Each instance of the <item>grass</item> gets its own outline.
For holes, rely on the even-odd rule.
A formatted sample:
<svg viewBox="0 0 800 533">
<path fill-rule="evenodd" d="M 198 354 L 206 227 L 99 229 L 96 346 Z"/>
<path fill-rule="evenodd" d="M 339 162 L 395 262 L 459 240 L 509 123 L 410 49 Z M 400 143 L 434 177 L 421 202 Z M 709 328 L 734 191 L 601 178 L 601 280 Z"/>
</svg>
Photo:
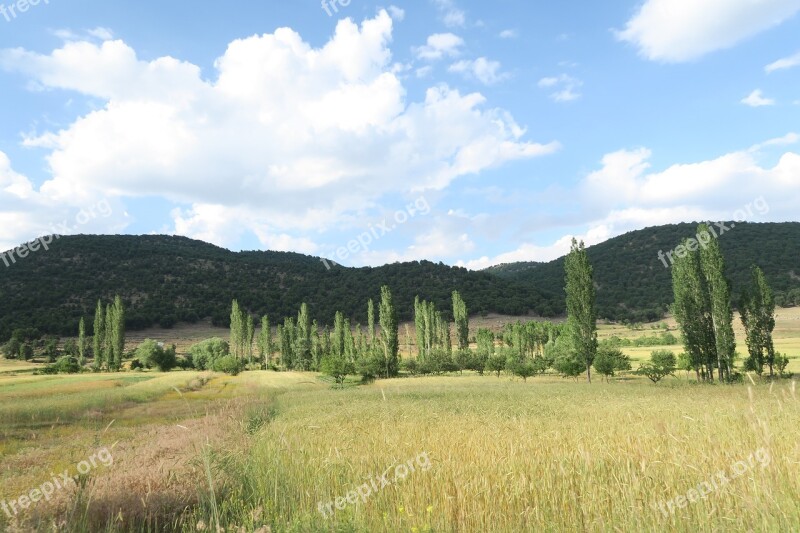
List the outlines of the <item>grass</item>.
<svg viewBox="0 0 800 533">
<path fill-rule="evenodd" d="M 252 531 L 267 524 L 280 531 L 638 531 L 798 530 L 800 526 L 800 486 L 795 469 L 800 460 L 798 417 L 800 408 L 795 390 L 786 383 L 779 386 L 699 386 L 674 380 L 670 386 L 650 386 L 639 382 L 584 385 L 544 379 L 526 383 L 487 377 L 397 379 L 358 389 L 293 392 L 281 396 L 279 414 L 259 432 L 248 454 L 228 456 L 217 464 L 228 478 L 219 507 L 222 523 Z M 345 495 L 376 475 L 426 451 L 433 466 L 428 472 L 419 471 L 326 520 L 317 505 Z M 700 501 L 666 518 L 657 508 L 659 502 L 672 499 L 764 448 L 773 460 L 766 468 L 757 467 Z M 196 513 L 197 522 L 212 523 L 208 510 Z"/>
<path fill-rule="evenodd" d="M 15 522 L 0 511 L 0 530 L 124 531 L 213 531 L 217 523 L 233 531 L 406 531 L 800 531 L 800 482 L 796 474 L 800 459 L 800 405 L 794 382 L 700 385 L 682 375 L 655 386 L 641 378 L 627 376 L 608 384 L 597 381 L 591 385 L 547 376 L 523 381 L 471 375 L 387 380 L 364 386 L 351 379 L 341 388 L 311 373 L 248 372 L 235 377 L 201 372 L 86 374 L 74 376 L 32 376 L 29 365 L 0 360 L 0 500 L 14 499 L 106 446 L 113 453 L 114 465 L 90 471 L 80 489 L 61 492 L 52 502 L 41 502 Z M 420 469 L 325 518 L 317 506 L 346 496 L 369 480 L 423 454 L 430 460 L 430 469 Z M 742 476 L 708 494 L 706 498 L 664 515 L 658 507 L 754 456 L 761 449 L 770 455 L 769 465 L 752 464 Z M 775 336 L 777 349 L 793 357 L 789 370 L 800 372 L 800 310 L 780 310 Z M 602 325 L 599 337 L 651 335 L 657 330 Z M 207 329 L 177 332 L 183 345 L 216 333 Z M 646 359 L 654 347 L 625 349 L 636 360 Z M 740 354 L 746 351 L 738 325 Z M 496 316 L 485 324 L 500 327 Z"/>
</svg>

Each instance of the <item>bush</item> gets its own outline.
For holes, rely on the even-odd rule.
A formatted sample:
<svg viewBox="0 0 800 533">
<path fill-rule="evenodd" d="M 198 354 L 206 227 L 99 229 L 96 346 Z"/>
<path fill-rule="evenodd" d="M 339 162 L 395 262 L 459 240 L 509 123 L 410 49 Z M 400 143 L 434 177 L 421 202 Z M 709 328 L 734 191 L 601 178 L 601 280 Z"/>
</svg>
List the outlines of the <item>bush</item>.
<svg viewBox="0 0 800 533">
<path fill-rule="evenodd" d="M 418 364 L 416 359 L 412 359 L 403 359 L 401 362 L 401 369 L 405 371 L 414 376 L 418 373 Z"/>
<path fill-rule="evenodd" d="M 500 372 L 504 370 L 506 366 L 506 357 L 503 355 L 494 355 L 489 357 L 485 367 L 486 371 L 495 373 L 499 379 Z"/>
<path fill-rule="evenodd" d="M 76 358 L 72 356 L 61 356 L 55 363 L 46 365 L 45 367 L 34 372 L 36 374 L 52 375 L 53 374 L 75 374 L 81 372 L 81 368 L 78 363 Z"/>
<path fill-rule="evenodd" d="M 212 370 L 229 374 L 233 376 L 238 375 L 243 370 L 244 366 L 242 361 L 231 355 L 228 355 L 215 360 L 212 366 Z"/>
<path fill-rule="evenodd" d="M 665 377 L 669 375 L 673 375 L 676 369 L 677 361 L 674 353 L 666 350 L 659 350 L 651 353 L 650 361 L 641 364 L 635 373 L 648 377 L 652 382 L 656 384 Z"/>
<path fill-rule="evenodd" d="M 341 385 L 345 380 L 348 375 L 355 373 L 355 365 L 344 357 L 340 356 L 329 356 L 323 358 L 321 364 L 321 369 L 322 373 L 334 378 L 335 382 Z"/>
<path fill-rule="evenodd" d="M 600 346 L 593 363 L 593 366 L 597 372 L 606 377 L 607 381 L 610 376 L 614 376 L 616 372 L 630 370 L 631 368 L 630 358 L 617 348 L 605 346 Z"/>
<path fill-rule="evenodd" d="M 193 345 L 189 350 L 189 354 L 194 368 L 201 370 L 207 370 L 212 368 L 215 361 L 229 355 L 229 343 L 220 338 L 212 338 Z"/>
<path fill-rule="evenodd" d="M 576 378 L 585 372 L 586 368 L 585 364 L 571 354 L 564 353 L 554 360 L 553 367 L 562 377 L 572 377 Z"/>
<path fill-rule="evenodd" d="M 169 348 L 165 349 L 163 344 L 150 339 L 146 339 L 137 348 L 135 354 L 137 359 L 148 368 L 157 368 L 164 373 L 178 366 L 174 345 Z"/>
</svg>

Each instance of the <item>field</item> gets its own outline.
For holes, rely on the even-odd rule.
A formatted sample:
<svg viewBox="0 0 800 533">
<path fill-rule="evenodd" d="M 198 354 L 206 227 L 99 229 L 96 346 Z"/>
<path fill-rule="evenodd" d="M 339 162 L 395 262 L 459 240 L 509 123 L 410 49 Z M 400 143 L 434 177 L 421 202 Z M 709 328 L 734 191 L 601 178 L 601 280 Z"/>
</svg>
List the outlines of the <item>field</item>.
<svg viewBox="0 0 800 533">
<path fill-rule="evenodd" d="M 247 372 L 235 377 L 203 372 L 131 372 L 69 376 L 33 376 L 28 367 L 0 361 L 0 531 L 214 531 L 218 523 L 227 531 L 800 531 L 800 424 L 800 399 L 793 380 L 770 384 L 748 379 L 741 385 L 699 385 L 681 375 L 656 384 L 628 375 L 608 383 L 585 383 L 548 376 L 526 380 L 472 374 L 387 380 L 337 388 L 316 373 Z M 781 310 L 776 333 L 778 348 L 793 357 L 790 370 L 799 371 L 800 315 L 794 310 Z M 34 502 L 22 500 L 64 473 L 77 480 Z M 223 332 L 185 330 L 161 333 L 164 339 L 183 344 Z M 653 334 L 653 324 L 638 330 L 602 325 L 600 336 Z M 633 357 L 644 358 L 652 348 L 630 348 Z M 158 330 L 139 335 L 157 337 Z"/>
</svg>

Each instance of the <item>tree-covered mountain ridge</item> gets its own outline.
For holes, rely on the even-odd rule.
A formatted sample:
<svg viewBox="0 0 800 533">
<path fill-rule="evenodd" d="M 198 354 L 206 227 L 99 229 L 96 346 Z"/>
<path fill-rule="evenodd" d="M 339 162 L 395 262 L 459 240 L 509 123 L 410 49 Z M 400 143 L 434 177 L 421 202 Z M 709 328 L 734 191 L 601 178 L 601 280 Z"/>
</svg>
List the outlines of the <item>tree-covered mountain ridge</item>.
<svg viewBox="0 0 800 533">
<path fill-rule="evenodd" d="M 244 309 L 256 316 L 267 314 L 276 320 L 295 315 L 302 302 L 308 303 L 312 317 L 324 324 L 331 324 L 338 309 L 356 323 L 366 323 L 366 300 L 379 298 L 381 285 L 392 288 L 401 321 L 412 319 L 414 296 L 435 302 L 438 309 L 451 310 L 451 291 L 459 290 L 472 314 L 558 316 L 564 314 L 564 281 L 563 258 L 546 263 L 514 263 L 476 272 L 427 260 L 359 268 L 335 266 L 329 270 L 319 258 L 290 252 L 258 251 L 233 252 L 205 242 L 177 236 L 79 235 L 65 236 L 6 267 L 0 263 L 0 339 L 8 338 L 15 327 L 34 327 L 49 334 L 74 335 L 81 315 L 91 320 L 97 299 L 109 300 L 119 293 L 125 303 L 127 327 L 133 330 L 158 325 L 168 327 L 178 322 L 191 322 L 210 318 L 216 325 L 228 325 L 231 299 L 237 298 Z M 652 227 L 634 231 L 586 249 L 594 269 L 599 316 L 606 319 L 639 321 L 662 318 L 672 300 L 670 271 L 659 258 L 658 251 L 673 251 L 683 240 L 695 236 L 697 223 L 687 223 Z M 800 304 L 800 222 L 760 224 L 739 223 L 719 237 L 735 299 L 749 280 L 749 267 L 754 263 L 763 269 L 781 304 Z"/>
</svg>

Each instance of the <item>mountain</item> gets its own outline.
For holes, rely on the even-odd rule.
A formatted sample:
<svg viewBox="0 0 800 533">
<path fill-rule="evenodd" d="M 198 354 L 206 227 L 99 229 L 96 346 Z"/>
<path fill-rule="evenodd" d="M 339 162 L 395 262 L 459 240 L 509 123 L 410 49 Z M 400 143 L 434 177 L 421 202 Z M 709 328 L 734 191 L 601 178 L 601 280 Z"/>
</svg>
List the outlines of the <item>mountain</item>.
<svg viewBox="0 0 800 533">
<path fill-rule="evenodd" d="M 44 333 L 75 336 L 81 315 L 91 323 L 98 298 L 108 302 L 119 293 L 127 306 L 126 327 L 133 330 L 210 318 L 215 325 L 227 326 L 231 300 L 235 298 L 254 316 L 269 315 L 273 323 L 296 314 L 301 302 L 309 303 L 311 315 L 322 324 L 330 324 L 337 309 L 356 323 L 366 323 L 366 303 L 369 298 L 378 299 L 381 285 L 390 285 L 401 320 L 412 319 L 414 296 L 433 301 L 449 316 L 451 291 L 460 290 L 472 314 L 490 314 L 557 316 L 564 313 L 563 258 L 547 263 L 512 263 L 477 272 L 427 261 L 397 263 L 375 268 L 326 267 L 319 258 L 284 252 L 234 252 L 200 241 L 170 236 L 78 236 L 65 236 L 7 266 L 0 259 L 0 341 L 7 339 L 14 328 L 33 327 Z M 645 321 L 662 318 L 672 300 L 669 261 L 659 259 L 658 251 L 669 252 L 696 233 L 696 225 L 688 223 L 647 228 L 631 232 L 588 248 L 588 256 L 594 267 L 599 317 L 615 320 Z M 753 263 L 762 267 L 780 302 L 800 305 L 800 223 L 726 223 L 731 228 L 719 236 L 735 298 L 749 282 L 749 268 Z"/>
<path fill-rule="evenodd" d="M 434 301 L 445 314 L 450 314 L 450 297 L 453 290 L 460 290 L 472 313 L 526 314 L 531 311 L 548 317 L 559 313 L 555 291 L 544 293 L 528 284 L 500 279 L 490 274 L 425 261 L 388 265 L 377 268 L 349 268 L 333 266 L 330 270 L 317 258 L 294 253 L 272 252 L 232 252 L 201 241 L 169 236 L 63 236 L 52 242 L 47 251 L 41 248 L 6 266 L 0 260 L 0 341 L 7 339 L 15 328 L 33 327 L 41 332 L 62 335 L 75 335 L 81 315 L 91 323 L 97 299 L 109 301 L 119 293 L 126 305 L 126 326 L 133 330 L 159 325 L 169 328 L 179 321 L 192 322 L 209 317 L 217 325 L 228 325 L 231 299 L 236 298 L 245 309 L 257 316 L 268 314 L 274 323 L 295 315 L 302 302 L 308 302 L 312 316 L 322 324 L 331 324 L 338 309 L 355 323 L 366 323 L 367 299 L 379 299 L 381 285 L 391 286 L 400 319 L 411 319 L 415 295 Z"/>
<path fill-rule="evenodd" d="M 588 248 L 587 253 L 593 266 L 597 291 L 598 316 L 614 320 L 646 321 L 661 318 L 673 300 L 671 281 L 670 259 L 665 254 L 671 252 L 686 239 L 696 238 L 697 223 L 684 223 L 646 228 L 631 232 Z M 754 264 L 761 267 L 776 294 L 778 303 L 800 305 L 800 223 L 758 223 L 726 222 L 724 228 L 713 226 L 726 262 L 726 274 L 731 283 L 735 303 L 743 290 L 750 282 L 750 267 Z M 515 263 L 498 266 L 485 270 L 498 278 L 519 283 L 549 293 L 556 291 L 560 298 L 553 305 L 560 311 L 564 306 L 564 258 L 543 264 L 531 263 Z"/>
</svg>

